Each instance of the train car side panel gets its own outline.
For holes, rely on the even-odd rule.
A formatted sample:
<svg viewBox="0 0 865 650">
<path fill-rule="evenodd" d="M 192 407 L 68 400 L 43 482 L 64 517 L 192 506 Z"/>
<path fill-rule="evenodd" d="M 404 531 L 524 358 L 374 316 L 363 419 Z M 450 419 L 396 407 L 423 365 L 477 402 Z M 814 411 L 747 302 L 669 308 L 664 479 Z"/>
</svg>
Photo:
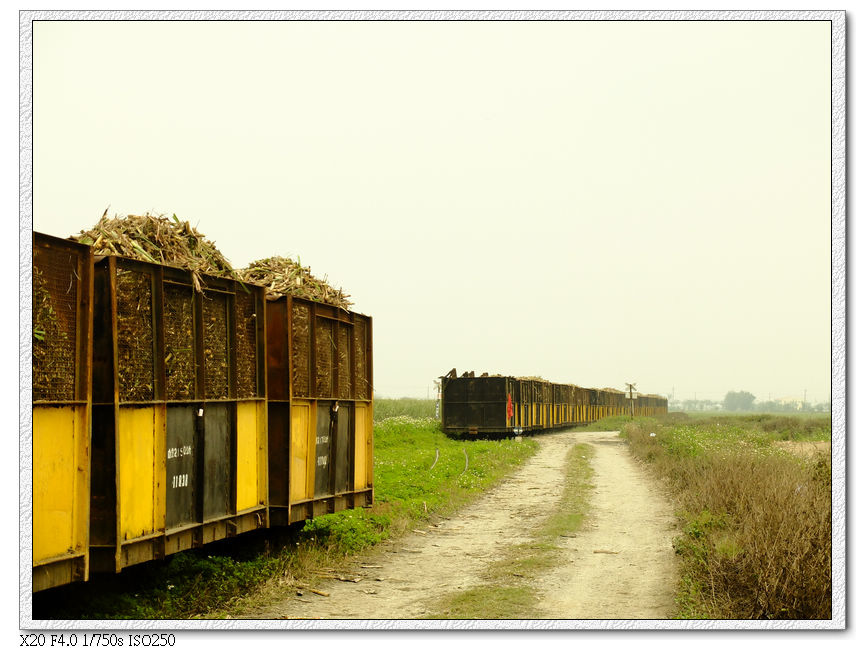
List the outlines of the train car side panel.
<svg viewBox="0 0 865 650">
<path fill-rule="evenodd" d="M 154 491 L 157 484 L 156 467 L 158 460 L 155 456 L 155 437 L 164 435 L 157 417 L 156 409 L 152 407 L 121 409 L 117 430 L 117 458 L 119 486 L 119 508 L 120 515 L 119 530 L 122 539 L 131 539 L 154 533 L 158 527 L 164 529 L 164 522 L 156 522 L 156 515 L 154 505 L 155 496 Z"/>
<path fill-rule="evenodd" d="M 307 500 L 313 498 L 314 488 L 314 468 L 309 467 L 314 458 L 309 450 L 314 449 L 315 430 L 312 403 L 308 402 L 294 402 L 291 407 L 291 459 L 289 473 L 289 493 L 291 502 Z"/>
<path fill-rule="evenodd" d="M 236 508 L 238 512 L 267 503 L 267 407 L 265 401 L 245 401 L 237 403 L 237 495 Z"/>
<path fill-rule="evenodd" d="M 354 489 L 357 491 L 372 488 L 372 408 L 366 404 L 357 403 L 355 407 L 355 433 L 354 448 L 355 452 L 354 473 Z"/>
<path fill-rule="evenodd" d="M 77 471 L 78 448 L 88 429 L 80 407 L 36 407 L 33 412 L 33 561 L 38 564 L 46 560 L 72 552 L 81 545 L 78 536 L 76 517 L 77 502 L 86 503 L 87 497 L 83 495 L 77 479 L 81 472 Z"/>
</svg>

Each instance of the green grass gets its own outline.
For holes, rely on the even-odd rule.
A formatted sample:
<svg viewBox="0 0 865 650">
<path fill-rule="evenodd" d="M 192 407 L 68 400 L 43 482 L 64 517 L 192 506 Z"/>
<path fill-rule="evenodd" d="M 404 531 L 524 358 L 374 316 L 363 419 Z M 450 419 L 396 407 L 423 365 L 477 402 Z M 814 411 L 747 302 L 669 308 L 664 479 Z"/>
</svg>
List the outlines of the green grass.
<svg viewBox="0 0 865 650">
<path fill-rule="evenodd" d="M 34 594 L 34 618 L 69 619 L 185 619 L 197 617 L 217 618 L 232 614 L 246 603 L 245 596 L 267 586 L 284 589 L 300 581 L 314 581 L 316 569 L 337 566 L 350 555 L 402 533 L 435 516 L 446 515 L 469 502 L 513 470 L 538 449 L 533 439 L 489 441 L 455 441 L 444 435 L 436 421 L 402 415 L 381 420 L 374 425 L 374 471 L 375 501 L 372 508 L 350 510 L 322 516 L 291 528 L 243 535 L 238 538 L 170 556 L 169 560 L 130 567 L 117 576 L 98 576 L 90 583 L 75 584 Z"/>
<path fill-rule="evenodd" d="M 443 619 L 527 619 L 540 617 L 537 607 L 539 596 L 532 581 L 535 576 L 556 566 L 562 552 L 559 544 L 562 537 L 580 529 L 588 508 L 588 492 L 593 474 L 590 464 L 594 451 L 590 445 L 578 444 L 570 449 L 566 458 L 565 480 L 562 495 L 554 510 L 532 533 L 531 541 L 499 549 L 500 558 L 488 567 L 480 585 L 446 597 L 432 606 L 432 612 L 426 618 Z"/>
<path fill-rule="evenodd" d="M 830 468 L 828 453 L 801 458 L 779 448 L 775 442 L 829 440 L 829 418 L 793 419 L 782 416 L 717 416 L 693 418 L 678 413 L 662 418 L 640 420 L 626 425 L 622 431 L 635 455 L 644 460 L 668 483 L 678 502 L 681 531 L 674 544 L 682 569 L 678 600 L 680 618 L 741 619 L 818 619 L 831 617 L 831 543 Z"/>
<path fill-rule="evenodd" d="M 417 521 L 428 520 L 433 512 L 439 516 L 449 514 L 469 502 L 513 470 L 537 450 L 537 442 L 531 438 L 516 439 L 461 441 L 445 436 L 436 420 L 397 416 L 378 421 L 374 430 L 376 503 L 372 509 L 355 511 L 358 519 L 374 518 L 385 526 L 389 533 L 400 533 Z M 328 521 L 336 521 L 346 516 L 341 513 L 329 516 Z"/>
<path fill-rule="evenodd" d="M 378 422 L 387 418 L 398 416 L 407 416 L 415 418 L 435 418 L 435 400 L 429 399 L 405 398 L 375 398 L 373 402 L 373 413 L 374 421 Z"/>
<path fill-rule="evenodd" d="M 633 421 L 633 417 L 622 415 L 604 417 L 590 424 L 582 425 L 575 428 L 588 431 L 621 431 L 627 423 Z"/>
<path fill-rule="evenodd" d="M 276 574 L 284 564 L 283 558 L 269 552 L 266 540 L 259 533 L 251 533 L 238 544 L 215 543 L 202 550 L 184 552 L 173 555 L 165 562 L 151 562 L 127 568 L 119 575 L 91 575 L 91 582 L 74 584 L 34 594 L 33 619 L 145 619 L 190 618 L 205 611 L 215 604 L 224 604 L 260 584 L 262 577 Z"/>
</svg>

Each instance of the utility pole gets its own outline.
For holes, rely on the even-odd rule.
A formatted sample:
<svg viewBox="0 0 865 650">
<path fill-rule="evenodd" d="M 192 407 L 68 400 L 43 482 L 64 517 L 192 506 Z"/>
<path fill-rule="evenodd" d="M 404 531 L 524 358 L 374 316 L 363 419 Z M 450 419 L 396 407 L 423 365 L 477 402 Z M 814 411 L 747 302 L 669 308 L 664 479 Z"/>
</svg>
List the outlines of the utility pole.
<svg viewBox="0 0 865 650">
<path fill-rule="evenodd" d="M 629 393 L 630 414 L 630 418 L 633 419 L 634 413 L 633 392 L 636 387 L 634 383 L 630 383 L 626 382 L 626 386 L 628 387 Z"/>
</svg>

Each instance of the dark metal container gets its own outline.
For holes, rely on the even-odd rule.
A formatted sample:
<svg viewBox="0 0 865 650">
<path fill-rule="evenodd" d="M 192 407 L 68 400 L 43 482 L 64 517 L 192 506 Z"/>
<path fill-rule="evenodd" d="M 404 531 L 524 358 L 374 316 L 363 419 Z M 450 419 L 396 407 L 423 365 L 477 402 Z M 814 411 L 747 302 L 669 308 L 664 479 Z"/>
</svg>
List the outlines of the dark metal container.
<svg viewBox="0 0 865 650">
<path fill-rule="evenodd" d="M 371 505 L 373 497 L 372 448 L 372 318 L 330 305 L 284 295 L 267 303 L 267 354 L 269 435 L 268 444 L 270 520 L 275 525 L 284 525 L 348 508 Z"/>
<path fill-rule="evenodd" d="M 442 377 L 443 426 L 446 431 L 476 434 L 503 434 L 512 433 L 518 427 L 514 400 L 519 384 L 513 377 L 491 376 L 465 377 Z"/>
</svg>

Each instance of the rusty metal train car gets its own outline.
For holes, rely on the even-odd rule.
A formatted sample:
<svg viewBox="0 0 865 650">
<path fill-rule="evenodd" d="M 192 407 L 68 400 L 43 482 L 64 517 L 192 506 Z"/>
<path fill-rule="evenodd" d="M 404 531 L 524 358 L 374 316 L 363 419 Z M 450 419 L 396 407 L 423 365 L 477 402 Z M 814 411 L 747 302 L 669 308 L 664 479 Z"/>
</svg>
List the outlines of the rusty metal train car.
<svg viewBox="0 0 865 650">
<path fill-rule="evenodd" d="M 349 508 L 371 505 L 373 496 L 372 435 L 372 319 L 334 306 L 286 296 L 267 302 L 267 327 L 269 507 L 271 522 L 282 525 Z"/>
<path fill-rule="evenodd" d="M 90 440 L 91 418 L 91 367 L 93 290 L 92 255 L 88 246 L 36 233 L 33 240 L 33 258 L 32 437 L 32 475 L 33 589 L 38 590 L 70 582 L 87 580 L 89 576 Z"/>
<path fill-rule="evenodd" d="M 94 310 L 90 560 L 94 571 L 115 571 L 267 525 L 266 474 L 266 407 L 264 365 L 264 288 L 204 275 L 204 290 L 196 291 L 190 271 L 112 256 L 99 260 L 94 267 Z"/>
<path fill-rule="evenodd" d="M 442 406 L 442 424 L 446 433 L 476 435 L 512 435 L 586 424 L 607 416 L 632 414 L 643 416 L 661 415 L 667 413 L 667 399 L 656 395 L 638 395 L 631 401 L 626 393 L 610 388 L 598 389 L 566 384 L 558 384 L 539 379 L 484 374 L 476 377 L 473 371 L 458 377 L 455 368 L 441 378 Z"/>
<path fill-rule="evenodd" d="M 373 503 L 372 432 L 372 317 L 291 296 L 268 301 L 263 287 L 224 278 L 197 276 L 178 268 L 113 256 L 95 258 L 88 246 L 34 232 L 33 247 L 33 591 L 89 579 L 92 573 L 110 572 L 257 529 L 290 524 L 327 513 Z"/>
</svg>

